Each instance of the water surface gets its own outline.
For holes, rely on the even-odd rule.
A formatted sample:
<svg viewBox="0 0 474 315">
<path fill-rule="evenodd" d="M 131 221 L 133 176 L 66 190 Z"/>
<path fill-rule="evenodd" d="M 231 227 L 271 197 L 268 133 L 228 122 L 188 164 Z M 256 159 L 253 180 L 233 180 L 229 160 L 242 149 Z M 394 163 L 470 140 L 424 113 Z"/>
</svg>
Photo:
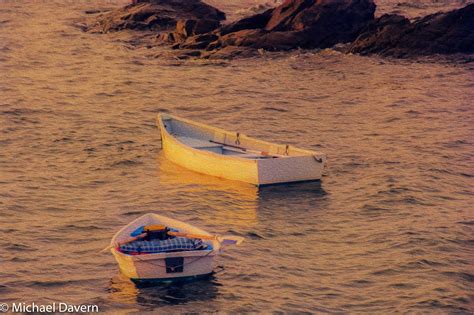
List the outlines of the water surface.
<svg viewBox="0 0 474 315">
<path fill-rule="evenodd" d="M 463 58 L 447 61 L 441 58 L 420 61 L 380 59 L 341 54 L 330 50 L 269 55 L 254 59 L 218 62 L 174 61 L 153 58 L 157 51 L 127 45 L 133 33 L 98 35 L 85 34 L 73 26 L 88 8 L 121 6 L 124 2 L 24 1 L 0 1 L 0 230 L 0 302 L 98 304 L 103 311 L 156 310 L 174 312 L 240 311 L 329 312 L 438 312 L 473 311 L 473 214 L 474 66 Z M 328 165 L 321 183 L 296 184 L 258 189 L 251 186 L 196 174 L 172 164 L 162 156 L 155 116 L 161 110 L 267 140 L 323 151 L 328 155 Z M 217 272 L 211 280 L 173 286 L 138 289 L 120 275 L 112 255 L 99 253 L 120 226 L 150 211 L 184 220 L 216 233 L 233 233 L 247 237 L 243 246 L 227 249 L 218 259 Z M 402 10 L 413 16 L 457 5 L 461 2 L 416 1 L 422 9 L 380 0 L 381 12 Z M 257 2 L 233 1 L 218 4 L 233 17 Z"/>
</svg>

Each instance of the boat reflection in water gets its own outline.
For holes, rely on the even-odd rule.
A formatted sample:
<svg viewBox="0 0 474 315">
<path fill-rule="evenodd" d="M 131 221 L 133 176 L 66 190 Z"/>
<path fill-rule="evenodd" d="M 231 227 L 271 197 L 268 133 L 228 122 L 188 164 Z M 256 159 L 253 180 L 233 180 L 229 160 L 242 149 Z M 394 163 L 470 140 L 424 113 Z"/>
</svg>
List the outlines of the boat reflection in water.
<svg viewBox="0 0 474 315">
<path fill-rule="evenodd" d="M 263 202 L 275 200 L 286 200 L 308 198 L 322 198 L 327 195 L 327 194 L 322 187 L 322 183 L 318 180 L 319 181 L 312 181 L 302 182 L 283 184 L 264 186 L 260 187 L 259 192 L 258 190 L 259 201 Z"/>
<path fill-rule="evenodd" d="M 111 279 L 109 289 L 111 299 L 116 303 L 122 304 L 122 310 L 127 310 L 129 304 L 131 310 L 136 310 L 137 306 L 141 309 L 161 307 L 168 305 L 175 305 L 186 304 L 192 302 L 204 302 L 212 300 L 218 296 L 219 284 L 215 276 L 212 275 L 205 279 L 179 283 L 175 283 L 161 284 L 157 286 L 137 286 L 120 274 L 118 274 Z"/>
<path fill-rule="evenodd" d="M 236 228 L 240 226 L 253 226 L 257 224 L 258 192 L 258 187 L 248 184 L 214 177 L 194 172 L 180 166 L 166 159 L 161 151 L 158 157 L 159 170 L 158 175 L 160 188 L 163 188 L 175 194 L 175 204 L 178 208 L 182 202 L 187 202 L 181 207 L 190 209 L 205 222 L 213 225 L 210 226 Z"/>
<path fill-rule="evenodd" d="M 274 222 L 280 222 L 284 225 L 299 219 L 300 218 L 307 223 L 312 220 L 309 216 L 317 217 L 323 215 L 329 207 L 329 202 L 328 193 L 323 189 L 321 180 L 304 182 L 264 186 L 259 189 L 258 194 L 258 205 L 257 210 L 259 221 L 264 222 L 267 220 Z"/>
<path fill-rule="evenodd" d="M 283 184 L 256 187 L 250 184 L 215 177 L 188 170 L 170 161 L 160 152 L 158 156 L 159 169 L 158 174 L 160 186 L 176 194 L 175 204 L 181 199 L 192 200 L 182 206 L 191 209 L 205 221 L 219 227 L 229 227 L 233 229 L 243 226 L 250 228 L 259 225 L 258 221 L 264 211 L 268 209 L 276 213 L 289 211 L 298 212 L 292 205 L 308 202 L 310 208 L 321 208 L 328 201 L 327 194 L 322 187 L 321 181 L 313 181 Z M 207 211 L 199 211 L 205 207 Z"/>
</svg>

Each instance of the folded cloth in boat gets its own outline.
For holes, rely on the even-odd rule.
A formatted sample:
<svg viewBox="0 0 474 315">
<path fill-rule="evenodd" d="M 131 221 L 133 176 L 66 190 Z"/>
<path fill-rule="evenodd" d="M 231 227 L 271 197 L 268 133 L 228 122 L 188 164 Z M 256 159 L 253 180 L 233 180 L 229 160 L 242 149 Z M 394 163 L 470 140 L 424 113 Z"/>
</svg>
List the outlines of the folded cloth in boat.
<svg viewBox="0 0 474 315">
<path fill-rule="evenodd" d="M 165 240 L 154 240 L 148 241 L 140 240 L 136 241 L 126 244 L 120 246 L 120 251 L 126 253 L 143 254 L 147 254 L 164 252 L 196 250 L 207 249 L 208 245 L 204 243 L 199 239 L 193 239 L 178 237 Z"/>
</svg>

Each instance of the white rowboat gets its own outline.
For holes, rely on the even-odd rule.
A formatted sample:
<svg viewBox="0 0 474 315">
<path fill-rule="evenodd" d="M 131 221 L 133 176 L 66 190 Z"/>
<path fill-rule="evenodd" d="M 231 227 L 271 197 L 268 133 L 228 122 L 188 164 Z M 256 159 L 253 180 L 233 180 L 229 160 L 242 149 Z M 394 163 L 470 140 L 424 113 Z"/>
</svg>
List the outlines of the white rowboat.
<svg viewBox="0 0 474 315">
<path fill-rule="evenodd" d="M 218 239 L 202 240 L 208 247 L 207 249 L 170 252 L 136 255 L 130 255 L 119 251 L 116 245 L 125 242 L 130 239 L 130 234 L 141 226 L 156 225 L 161 225 L 175 229 L 182 233 L 213 236 L 208 232 L 183 222 L 155 214 L 150 213 L 142 216 L 128 224 L 115 234 L 111 241 L 111 251 L 115 258 L 119 266 L 121 272 L 127 277 L 137 284 L 144 284 L 156 282 L 181 281 L 209 276 L 213 271 L 214 263 L 214 259 L 219 252 L 221 244 Z"/>
<path fill-rule="evenodd" d="M 222 178 L 250 183 L 258 186 L 264 185 L 304 181 L 320 180 L 326 160 L 326 155 L 318 152 L 296 148 L 292 146 L 271 143 L 254 139 L 237 132 L 231 132 L 167 114 L 158 114 L 157 123 L 161 131 L 162 145 L 166 158 L 177 164 L 197 172 Z"/>
</svg>

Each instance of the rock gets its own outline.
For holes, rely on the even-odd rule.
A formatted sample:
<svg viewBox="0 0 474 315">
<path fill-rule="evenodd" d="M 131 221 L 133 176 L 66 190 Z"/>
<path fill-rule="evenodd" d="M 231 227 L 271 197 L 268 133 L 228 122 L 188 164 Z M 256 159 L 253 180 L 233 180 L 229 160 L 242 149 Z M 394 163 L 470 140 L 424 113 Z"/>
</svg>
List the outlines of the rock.
<svg viewBox="0 0 474 315">
<path fill-rule="evenodd" d="M 273 9 L 270 9 L 262 13 L 251 16 L 223 26 L 219 30 L 220 34 L 223 35 L 247 29 L 255 29 L 264 28 L 272 16 Z"/>
<path fill-rule="evenodd" d="M 316 1 L 308 0 L 295 0 L 291 1 L 287 1 L 278 7 L 272 12 L 272 16 L 268 23 L 266 24 L 265 29 L 269 31 L 273 30 L 277 30 L 282 31 L 292 29 L 292 23 L 294 19 L 303 14 L 305 10 L 310 10 L 311 6 L 316 4 Z M 302 25 L 299 25 L 298 28 L 302 28 Z"/>
<path fill-rule="evenodd" d="M 174 33 L 176 41 L 180 39 L 183 40 L 191 36 L 193 36 L 211 32 L 212 31 L 220 26 L 220 21 L 203 19 L 201 20 L 180 20 L 177 22 L 176 29 Z"/>
<path fill-rule="evenodd" d="M 218 36 L 211 32 L 209 33 L 194 36 L 189 38 L 190 39 L 184 39 L 184 41 L 182 37 L 177 38 L 171 48 L 174 49 L 206 49 L 210 43 L 217 40 Z"/>
<path fill-rule="evenodd" d="M 252 47 L 256 49 L 262 49 L 270 51 L 285 51 L 294 49 L 299 48 L 312 46 L 305 32 L 297 31 L 290 31 L 282 32 L 276 31 L 274 32 L 270 32 L 262 36 Z"/>
<path fill-rule="evenodd" d="M 385 15 L 376 20 L 349 46 L 348 51 L 353 53 L 368 54 L 378 54 L 383 56 L 402 57 L 410 57 L 437 54 L 444 54 L 463 53 L 470 54 L 474 53 L 474 4 L 470 4 L 463 8 L 444 13 L 438 13 L 426 16 L 412 22 L 402 16 L 396 15 Z"/>
<path fill-rule="evenodd" d="M 288 0 L 276 8 L 269 10 L 221 27 L 214 32 L 219 35 L 219 39 L 208 43 L 206 50 L 220 49 L 229 46 L 249 47 L 274 51 L 301 48 L 326 48 L 342 42 L 349 42 L 355 39 L 366 25 L 374 19 L 375 5 L 372 0 Z M 183 48 L 195 47 L 196 42 L 192 37 L 179 46 Z"/>
<path fill-rule="evenodd" d="M 175 37 L 175 36 L 174 32 L 162 32 L 157 35 L 157 37 L 156 37 L 158 42 L 171 44 L 176 42 L 177 40 Z"/>
<path fill-rule="evenodd" d="M 153 30 L 158 34 L 150 34 L 137 41 L 138 46 L 152 37 L 152 43 L 147 42 L 148 47 L 159 44 L 169 44 L 173 49 L 172 54 L 178 58 L 227 58 L 254 56 L 260 51 L 284 51 L 301 48 L 306 49 L 340 47 L 345 52 L 401 57 L 435 54 L 474 53 L 474 3 L 448 13 L 437 13 L 412 21 L 400 15 L 393 14 L 374 19 L 375 5 L 373 0 L 288 0 L 276 7 L 226 25 L 221 26 L 220 22 L 225 19 L 225 14 L 217 9 L 198 0 L 134 0 L 134 3 L 121 9 L 99 14 L 88 27 L 89 31 L 102 32 L 126 29 L 143 30 Z"/>
<path fill-rule="evenodd" d="M 139 0 L 123 8 L 102 14 L 94 18 L 89 24 L 88 31 L 104 33 L 112 31 L 117 31 L 125 29 L 171 31 L 177 26 L 178 21 L 195 21 L 195 31 L 202 32 L 207 32 L 220 25 L 220 21 L 225 20 L 225 14 L 221 11 L 199 0 Z"/>
<path fill-rule="evenodd" d="M 194 57 L 194 58 L 202 56 L 201 55 L 201 51 L 197 50 L 187 50 L 185 51 L 180 51 L 176 56 L 177 59 L 189 59 Z"/>
<path fill-rule="evenodd" d="M 239 31 L 230 33 L 223 36 L 219 37 L 218 41 L 214 42 L 213 48 L 215 49 L 230 46 L 238 46 L 253 47 L 257 44 L 261 37 L 267 33 L 261 29 L 245 29 Z"/>
<path fill-rule="evenodd" d="M 87 14 L 91 15 L 94 14 L 102 13 L 111 11 L 113 9 L 91 9 L 89 10 L 85 10 L 84 13 Z"/>
<path fill-rule="evenodd" d="M 265 27 L 265 30 L 272 32 L 278 31 L 295 32 L 298 38 L 305 37 L 301 48 L 327 48 L 339 43 L 349 42 L 355 39 L 367 24 L 374 19 L 375 5 L 372 0 L 294 0 L 287 1 L 275 9 L 270 20 Z"/>
<path fill-rule="evenodd" d="M 220 38 L 215 48 L 231 46 L 239 46 L 250 47 L 256 49 L 262 49 L 272 51 L 284 51 L 293 49 L 299 47 L 305 46 L 305 35 L 301 32 L 269 32 L 259 29 L 253 29 L 251 30 L 244 30 L 228 34 Z"/>
</svg>

